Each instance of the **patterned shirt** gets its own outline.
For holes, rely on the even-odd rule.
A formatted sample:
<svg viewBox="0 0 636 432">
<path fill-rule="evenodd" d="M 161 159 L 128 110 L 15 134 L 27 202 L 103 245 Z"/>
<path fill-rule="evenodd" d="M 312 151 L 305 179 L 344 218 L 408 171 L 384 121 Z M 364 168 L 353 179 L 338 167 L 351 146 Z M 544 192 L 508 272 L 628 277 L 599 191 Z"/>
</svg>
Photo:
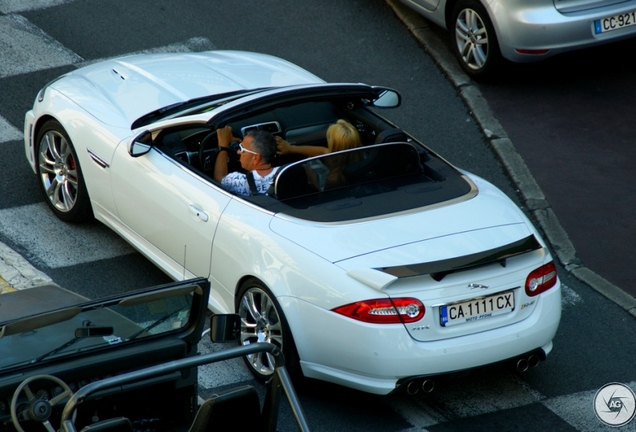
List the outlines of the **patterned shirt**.
<svg viewBox="0 0 636 432">
<path fill-rule="evenodd" d="M 221 185 L 231 191 L 243 195 L 251 195 L 250 187 L 245 174 L 238 172 L 231 172 L 222 179 Z M 256 171 L 252 171 L 258 193 L 265 194 L 274 180 L 274 177 L 279 167 L 275 167 L 270 173 L 265 176 L 260 176 Z"/>
</svg>

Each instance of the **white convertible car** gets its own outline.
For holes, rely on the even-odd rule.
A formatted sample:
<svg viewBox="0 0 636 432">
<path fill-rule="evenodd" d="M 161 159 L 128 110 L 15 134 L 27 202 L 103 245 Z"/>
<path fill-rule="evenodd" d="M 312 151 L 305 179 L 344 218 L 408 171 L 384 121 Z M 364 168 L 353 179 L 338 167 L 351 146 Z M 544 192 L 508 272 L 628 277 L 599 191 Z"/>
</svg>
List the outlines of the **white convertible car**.
<svg viewBox="0 0 636 432">
<path fill-rule="evenodd" d="M 261 54 L 231 51 L 201 53 L 137 55 L 97 63 L 66 74 L 42 88 L 25 120 L 25 151 L 49 206 L 62 221 L 77 222 L 95 217 L 123 237 L 175 280 L 206 276 L 211 281 L 209 308 L 216 313 L 238 312 L 242 318 L 242 344 L 269 341 L 281 347 L 291 372 L 377 394 L 431 389 L 431 377 L 503 361 L 514 361 L 521 370 L 535 365 L 549 354 L 561 317 L 561 291 L 556 269 L 545 243 L 521 210 L 493 185 L 446 162 L 427 147 L 376 113 L 377 109 L 398 107 L 402 98 L 395 90 L 361 84 L 331 84 L 284 60 Z M 359 129 L 363 147 L 305 159 L 288 155 L 277 157 L 277 175 L 267 194 L 240 197 L 213 181 L 214 160 L 219 155 L 216 129 L 229 124 L 239 139 L 253 129 L 264 129 L 297 145 L 326 146 L 326 128 L 343 118 Z M 320 161 L 327 167 L 349 155 L 343 171 L 346 182 L 338 187 L 319 189 L 309 174 Z M 250 369 L 258 378 L 269 378 L 275 366 L 267 353 L 245 357 Z M 228 152 L 230 170 L 241 170 L 232 151 Z"/>
</svg>

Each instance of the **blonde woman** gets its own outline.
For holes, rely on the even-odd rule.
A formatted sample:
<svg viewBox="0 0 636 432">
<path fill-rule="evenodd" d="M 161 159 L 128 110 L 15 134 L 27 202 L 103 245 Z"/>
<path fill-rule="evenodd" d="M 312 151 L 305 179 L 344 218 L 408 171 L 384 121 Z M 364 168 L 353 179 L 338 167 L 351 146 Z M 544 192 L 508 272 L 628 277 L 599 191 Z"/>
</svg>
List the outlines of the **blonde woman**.
<svg viewBox="0 0 636 432">
<path fill-rule="evenodd" d="M 360 136 L 358 130 L 350 123 L 341 119 L 329 127 L 326 133 L 327 143 L 327 147 L 319 146 L 296 146 L 289 143 L 280 137 L 276 137 L 279 154 L 297 154 L 309 157 L 318 156 L 334 152 L 356 148 L 362 145 Z M 318 189 L 323 190 L 339 186 L 345 183 L 345 178 L 343 174 L 344 169 L 349 165 L 359 160 L 358 152 L 352 154 L 348 153 L 327 158 L 323 162 L 319 161 L 314 161 L 309 164 L 308 176 L 310 180 Z"/>
<path fill-rule="evenodd" d="M 277 136 L 278 154 L 297 154 L 309 157 L 326 154 L 332 152 L 355 148 L 361 146 L 361 140 L 358 130 L 350 123 L 341 119 L 329 126 L 326 134 L 327 142 L 327 147 L 319 146 L 299 146 L 293 145 Z"/>
</svg>

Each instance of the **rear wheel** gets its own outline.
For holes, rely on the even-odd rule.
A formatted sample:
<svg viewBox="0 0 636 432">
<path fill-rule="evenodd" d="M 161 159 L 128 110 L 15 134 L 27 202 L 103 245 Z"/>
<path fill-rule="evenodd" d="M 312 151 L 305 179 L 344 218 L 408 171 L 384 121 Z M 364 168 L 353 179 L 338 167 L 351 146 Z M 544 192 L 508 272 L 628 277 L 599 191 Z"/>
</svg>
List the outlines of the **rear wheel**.
<svg viewBox="0 0 636 432">
<path fill-rule="evenodd" d="M 289 326 L 278 303 L 267 287 L 260 281 L 256 279 L 249 279 L 241 286 L 237 300 L 237 312 L 241 318 L 241 329 L 240 344 L 245 345 L 263 342 L 269 342 L 280 348 L 285 356 L 286 366 L 290 375 L 297 377 L 299 373 L 298 357 Z M 243 357 L 252 374 L 259 380 L 267 380 L 273 375 L 275 367 L 274 358 L 270 353 L 257 353 Z"/>
<path fill-rule="evenodd" d="M 475 0 L 460 0 L 453 10 L 451 39 L 453 50 L 463 69 L 472 77 L 476 79 L 483 79 L 492 75 L 500 63 L 502 59 L 496 34 L 487 12 L 480 2 Z"/>
<path fill-rule="evenodd" d="M 47 203 L 59 219 L 69 222 L 82 222 L 92 218 L 91 204 L 76 153 L 72 143 L 65 130 L 57 121 L 52 120 L 47 122 L 41 127 L 36 140 L 37 152 L 36 156 L 38 181 L 40 189 L 44 195 Z"/>
</svg>

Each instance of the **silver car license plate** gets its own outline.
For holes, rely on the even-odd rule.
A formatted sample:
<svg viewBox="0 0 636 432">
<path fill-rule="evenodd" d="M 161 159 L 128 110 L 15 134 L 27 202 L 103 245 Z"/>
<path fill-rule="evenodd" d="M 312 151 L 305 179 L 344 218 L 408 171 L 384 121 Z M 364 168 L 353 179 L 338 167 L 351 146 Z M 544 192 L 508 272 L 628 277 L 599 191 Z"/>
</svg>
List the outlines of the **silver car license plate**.
<svg viewBox="0 0 636 432">
<path fill-rule="evenodd" d="M 599 34 L 604 33 L 615 30 L 636 25 L 636 10 L 631 12 L 625 13 L 608 17 L 594 21 L 594 30 L 595 34 Z"/>
<path fill-rule="evenodd" d="M 514 291 L 507 291 L 486 297 L 475 298 L 471 300 L 445 305 L 440 307 L 440 322 L 442 326 L 448 326 L 471 322 L 480 320 L 514 311 L 515 306 Z"/>
</svg>

